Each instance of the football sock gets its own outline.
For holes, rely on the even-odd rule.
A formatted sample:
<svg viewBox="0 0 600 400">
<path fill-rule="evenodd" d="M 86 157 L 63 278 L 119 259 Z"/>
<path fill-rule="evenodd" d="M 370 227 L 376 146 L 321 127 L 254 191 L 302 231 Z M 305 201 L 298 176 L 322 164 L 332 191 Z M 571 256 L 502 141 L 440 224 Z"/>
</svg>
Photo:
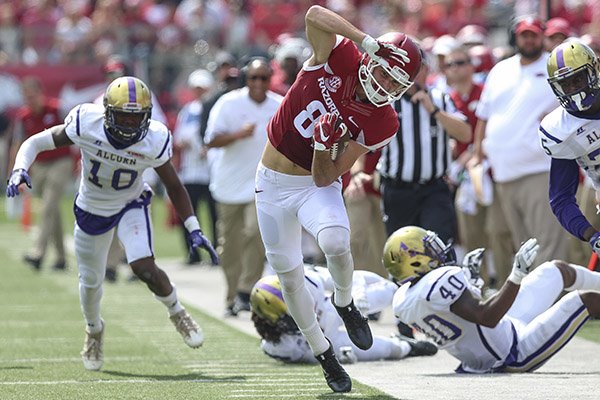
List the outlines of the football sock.
<svg viewBox="0 0 600 400">
<path fill-rule="evenodd" d="M 278 274 L 281 283 L 282 293 L 290 314 L 307 340 L 314 354 L 317 355 L 324 352 L 329 348 L 329 344 L 326 339 L 318 324 L 314 310 L 315 305 L 312 297 L 305 284 L 304 271 L 303 266 L 301 265 L 291 271 Z"/>
<path fill-rule="evenodd" d="M 80 293 L 81 306 L 87 326 L 86 330 L 91 333 L 97 333 L 101 331 L 102 327 L 100 315 L 100 302 L 103 294 L 103 290 L 102 286 L 94 287 L 95 288 L 86 287 L 80 283 L 79 287 Z"/>
<path fill-rule="evenodd" d="M 323 251 L 327 262 L 327 266 L 333 279 L 335 290 L 335 305 L 341 307 L 347 306 L 352 300 L 352 280 L 354 267 L 352 256 L 350 250 L 350 235 L 347 229 L 340 227 L 328 227 L 319 232 L 317 240 L 319 245 Z"/>
<path fill-rule="evenodd" d="M 172 292 L 168 295 L 164 297 L 159 296 L 155 295 L 155 298 L 161 302 L 166 306 L 168 310 L 169 316 L 173 316 L 184 309 L 177 297 L 175 285 L 171 284 L 173 288 Z"/>
<path fill-rule="evenodd" d="M 410 344 L 406 341 L 396 338 L 395 339 L 397 340 L 393 340 L 394 345 L 392 346 L 391 351 L 390 358 L 395 360 L 404 358 L 410 353 L 411 349 Z"/>
<path fill-rule="evenodd" d="M 577 265 L 573 264 L 569 264 L 576 272 L 576 278 L 574 284 L 569 287 L 565 287 L 565 291 L 582 290 L 600 290 L 600 273 L 592 271 L 584 267 Z"/>
</svg>

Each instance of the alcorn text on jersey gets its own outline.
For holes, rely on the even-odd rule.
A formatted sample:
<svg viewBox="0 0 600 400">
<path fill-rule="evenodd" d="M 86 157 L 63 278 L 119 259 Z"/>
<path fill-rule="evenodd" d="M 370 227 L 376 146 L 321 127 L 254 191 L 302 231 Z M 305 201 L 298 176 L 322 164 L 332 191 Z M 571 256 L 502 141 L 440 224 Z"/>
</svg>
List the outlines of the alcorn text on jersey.
<svg viewBox="0 0 600 400">
<path fill-rule="evenodd" d="M 142 174 L 145 169 L 158 167 L 169 161 L 172 155 L 172 142 L 170 133 L 164 124 L 151 120 L 148 133 L 142 140 L 123 149 L 115 148 L 107 138 L 104 125 L 104 106 L 92 104 L 83 104 L 72 109 L 65 119 L 65 130 L 71 141 L 81 149 L 81 179 L 76 200 L 76 206 L 88 213 L 104 217 L 116 215 L 129 203 L 139 198 L 145 189 Z"/>
</svg>

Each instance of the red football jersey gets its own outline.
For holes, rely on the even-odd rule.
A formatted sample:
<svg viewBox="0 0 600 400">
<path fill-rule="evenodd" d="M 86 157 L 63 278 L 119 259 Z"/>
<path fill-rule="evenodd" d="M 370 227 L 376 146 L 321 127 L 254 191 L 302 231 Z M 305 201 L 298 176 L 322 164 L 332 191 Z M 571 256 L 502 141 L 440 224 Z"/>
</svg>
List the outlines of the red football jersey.
<svg viewBox="0 0 600 400">
<path fill-rule="evenodd" d="M 271 144 L 290 160 L 310 172 L 312 163 L 313 147 L 312 139 L 315 122 L 325 113 L 339 113 L 347 127 L 352 139 L 370 149 L 375 150 L 387 144 L 396 133 L 399 126 L 397 114 L 391 106 L 377 107 L 370 103 L 364 103 L 357 100 L 355 90 L 358 80 L 358 71 L 362 55 L 355 44 L 348 39 L 338 37 L 338 41 L 326 64 L 304 68 L 298 75 L 296 80 L 268 125 L 268 136 Z"/>
<path fill-rule="evenodd" d="M 34 114 L 32 110 L 27 106 L 23 106 L 17 113 L 17 119 L 22 125 L 24 133 L 24 140 L 29 137 L 46 129 L 62 123 L 59 113 L 59 109 L 58 100 L 54 99 L 46 99 L 43 109 L 39 114 Z M 45 162 L 71 156 L 70 147 L 66 146 L 51 150 L 42 152 L 37 156 L 36 161 L 41 162 Z"/>
<path fill-rule="evenodd" d="M 451 90 L 449 94 L 457 110 L 459 111 L 467 117 L 467 122 L 471 125 L 473 133 L 474 132 L 477 120 L 475 113 L 483 88 L 483 84 L 474 84 L 469 94 L 468 98 L 463 98 L 457 90 Z M 473 143 L 474 137 L 473 137 L 470 143 L 463 143 L 457 142 L 457 146 L 454 157 L 456 157 L 466 150 L 471 143 Z"/>
</svg>

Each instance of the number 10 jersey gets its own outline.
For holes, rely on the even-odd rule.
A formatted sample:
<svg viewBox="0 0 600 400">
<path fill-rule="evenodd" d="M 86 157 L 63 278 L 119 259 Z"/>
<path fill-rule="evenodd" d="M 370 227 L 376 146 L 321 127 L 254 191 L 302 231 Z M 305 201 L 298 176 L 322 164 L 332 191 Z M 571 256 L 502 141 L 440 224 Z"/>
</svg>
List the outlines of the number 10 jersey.
<svg viewBox="0 0 600 400">
<path fill-rule="evenodd" d="M 312 138 L 315 123 L 325 112 L 340 115 L 350 134 L 351 139 L 363 145 L 372 151 L 382 147 L 389 142 L 396 133 L 399 126 L 397 114 L 390 105 L 379 107 L 356 99 L 356 88 L 358 83 L 358 71 L 362 57 L 355 43 L 338 35 L 335 47 L 332 51 L 326 64 L 311 66 L 304 65 L 280 106 L 268 125 L 268 136 L 271 144 L 290 160 L 308 171 L 311 170 L 313 150 Z"/>
<path fill-rule="evenodd" d="M 148 133 L 142 140 L 124 149 L 115 148 L 107 138 L 104 125 L 104 106 L 86 103 L 73 108 L 65 119 L 65 130 L 72 142 L 80 148 L 81 156 L 81 179 L 75 204 L 86 212 L 99 216 L 108 217 L 117 214 L 129 203 L 139 198 L 145 188 L 142 176 L 144 170 L 158 167 L 169 161 L 172 155 L 172 143 L 171 136 L 166 126 L 159 122 L 151 120 Z"/>
</svg>

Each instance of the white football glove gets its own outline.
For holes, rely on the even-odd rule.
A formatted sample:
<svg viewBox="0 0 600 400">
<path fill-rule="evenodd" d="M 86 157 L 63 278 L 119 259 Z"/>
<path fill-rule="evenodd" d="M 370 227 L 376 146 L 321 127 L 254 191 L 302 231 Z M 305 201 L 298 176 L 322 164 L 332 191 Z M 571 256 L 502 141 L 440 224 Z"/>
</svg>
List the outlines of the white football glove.
<svg viewBox="0 0 600 400">
<path fill-rule="evenodd" d="M 513 264 L 513 268 L 508 280 L 520 286 L 521 281 L 532 269 L 532 265 L 536 258 L 539 247 L 536 238 L 531 238 L 521 245 L 521 246 L 515 255 Z"/>
<path fill-rule="evenodd" d="M 398 63 L 403 64 L 409 64 L 410 59 L 406 50 L 397 47 L 390 43 L 383 43 L 368 35 L 366 35 L 361 43 L 362 47 L 371 59 L 388 68 L 390 67 L 389 60 L 393 60 Z"/>
</svg>

